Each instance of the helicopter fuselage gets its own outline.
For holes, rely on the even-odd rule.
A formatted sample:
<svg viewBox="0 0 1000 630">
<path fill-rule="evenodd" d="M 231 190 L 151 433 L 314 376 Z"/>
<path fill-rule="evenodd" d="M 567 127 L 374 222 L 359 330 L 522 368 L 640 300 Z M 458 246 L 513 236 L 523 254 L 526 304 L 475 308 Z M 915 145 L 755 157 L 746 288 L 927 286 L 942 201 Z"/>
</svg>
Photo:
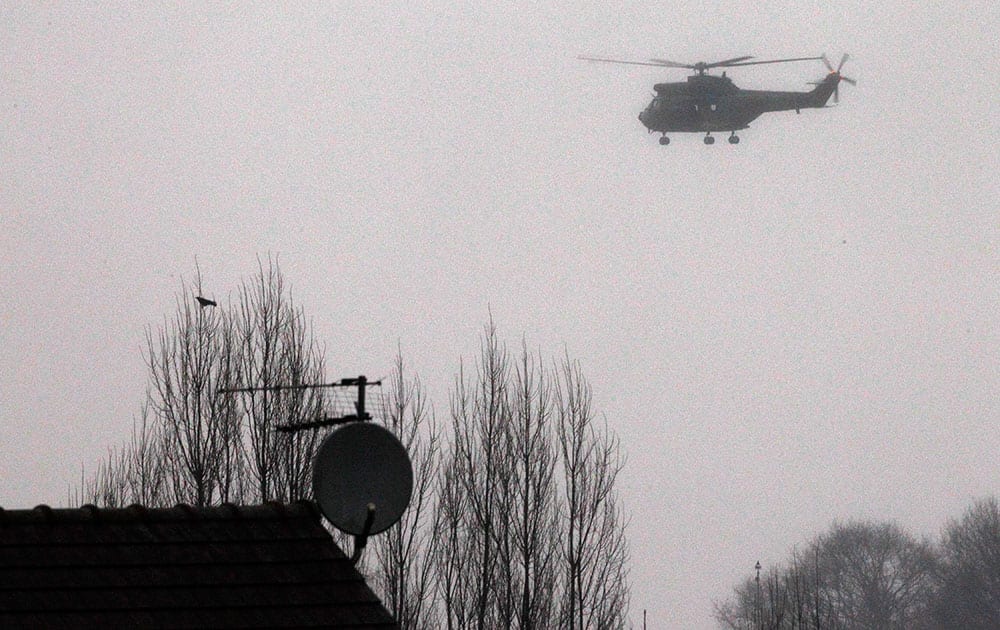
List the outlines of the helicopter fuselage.
<svg viewBox="0 0 1000 630">
<path fill-rule="evenodd" d="M 748 128 L 750 122 L 767 112 L 785 111 L 824 107 L 836 87 L 840 77 L 836 74 L 829 75 L 809 92 L 798 92 L 740 89 L 727 76 L 701 75 L 689 76 L 687 82 L 661 83 L 654 86 L 655 96 L 638 118 L 650 132 L 699 132 L 704 133 L 734 131 Z"/>
</svg>

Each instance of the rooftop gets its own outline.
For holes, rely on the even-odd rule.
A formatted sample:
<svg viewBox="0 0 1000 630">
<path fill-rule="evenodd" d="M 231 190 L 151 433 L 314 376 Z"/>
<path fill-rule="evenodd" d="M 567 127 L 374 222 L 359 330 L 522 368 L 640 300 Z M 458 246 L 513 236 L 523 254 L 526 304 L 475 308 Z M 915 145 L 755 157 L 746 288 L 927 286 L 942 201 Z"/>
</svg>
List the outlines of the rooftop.
<svg viewBox="0 0 1000 630">
<path fill-rule="evenodd" d="M 274 627 L 395 628 L 399 627 L 322 525 L 314 503 L 303 501 L 292 504 L 241 506 L 146 508 L 138 505 L 122 509 L 100 509 L 90 505 L 75 509 L 54 509 L 44 505 L 28 510 L 0 510 L 0 627 L 47 626 L 72 627 L 103 625 L 109 627 Z"/>
</svg>

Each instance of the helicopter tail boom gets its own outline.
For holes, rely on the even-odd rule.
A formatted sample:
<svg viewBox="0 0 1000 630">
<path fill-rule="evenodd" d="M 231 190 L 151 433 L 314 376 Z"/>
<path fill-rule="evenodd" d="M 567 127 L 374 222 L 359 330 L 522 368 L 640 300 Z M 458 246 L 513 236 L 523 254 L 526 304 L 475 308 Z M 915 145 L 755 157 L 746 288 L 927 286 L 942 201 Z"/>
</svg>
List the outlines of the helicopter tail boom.
<svg viewBox="0 0 1000 630">
<path fill-rule="evenodd" d="M 748 99 L 748 103 L 752 103 L 751 109 L 758 114 L 768 112 L 789 111 L 825 107 L 831 96 L 836 90 L 838 78 L 829 76 L 821 82 L 817 82 L 815 88 L 806 92 L 791 91 L 751 90 L 746 90 L 742 92 Z"/>
<path fill-rule="evenodd" d="M 766 97 L 759 99 L 763 111 L 797 110 L 811 108 L 821 108 L 826 106 L 832 96 L 835 103 L 839 101 L 839 86 L 842 81 L 852 85 L 856 84 L 855 80 L 842 75 L 840 71 L 849 56 L 845 54 L 836 68 L 833 67 L 825 56 L 821 57 L 829 72 L 823 79 L 814 83 L 815 87 L 807 92 L 758 92 Z"/>
<path fill-rule="evenodd" d="M 831 96 L 836 92 L 840 79 L 839 73 L 831 73 L 821 81 L 817 83 L 815 88 L 808 93 L 809 99 L 809 103 L 808 107 L 820 108 L 826 106 Z"/>
</svg>

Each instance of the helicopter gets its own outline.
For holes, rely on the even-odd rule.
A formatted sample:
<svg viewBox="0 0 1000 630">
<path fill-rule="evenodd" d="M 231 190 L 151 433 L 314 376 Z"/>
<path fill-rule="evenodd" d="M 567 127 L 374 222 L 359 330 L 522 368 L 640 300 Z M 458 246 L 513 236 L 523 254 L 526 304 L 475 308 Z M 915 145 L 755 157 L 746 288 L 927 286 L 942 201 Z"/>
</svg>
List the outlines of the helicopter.
<svg viewBox="0 0 1000 630">
<path fill-rule="evenodd" d="M 753 61 L 750 55 L 714 62 L 680 63 L 663 59 L 650 59 L 646 61 L 635 61 L 583 56 L 578 59 L 600 62 L 690 69 L 696 72 L 684 82 L 658 83 L 653 86 L 655 94 L 651 103 L 637 116 L 649 133 L 660 132 L 660 145 L 668 145 L 670 140 L 667 134 L 672 132 L 693 133 L 705 133 L 704 143 L 711 146 L 716 141 L 713 132 L 731 132 L 728 138 L 729 144 L 738 144 L 740 139 L 736 131 L 748 128 L 750 123 L 764 113 L 793 110 L 799 114 L 801 109 L 825 107 L 832 94 L 835 103 L 839 101 L 839 84 L 841 80 L 855 86 L 856 81 L 841 74 L 841 69 L 850 57 L 845 53 L 835 69 L 826 56 Z M 721 76 L 706 74 L 709 69 L 792 62 L 822 60 L 829 72 L 821 81 L 811 83 L 816 86 L 808 92 L 749 90 L 737 87 L 724 71 Z"/>
</svg>

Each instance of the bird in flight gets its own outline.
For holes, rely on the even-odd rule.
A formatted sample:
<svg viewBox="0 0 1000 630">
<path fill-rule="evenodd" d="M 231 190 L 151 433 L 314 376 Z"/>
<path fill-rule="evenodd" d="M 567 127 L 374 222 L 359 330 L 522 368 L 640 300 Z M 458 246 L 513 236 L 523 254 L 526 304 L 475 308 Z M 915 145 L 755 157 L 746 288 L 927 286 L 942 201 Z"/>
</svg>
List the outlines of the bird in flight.
<svg viewBox="0 0 1000 630">
<path fill-rule="evenodd" d="M 216 302 L 207 298 L 200 296 L 196 296 L 197 301 L 202 308 L 209 306 L 217 306 Z"/>
</svg>

